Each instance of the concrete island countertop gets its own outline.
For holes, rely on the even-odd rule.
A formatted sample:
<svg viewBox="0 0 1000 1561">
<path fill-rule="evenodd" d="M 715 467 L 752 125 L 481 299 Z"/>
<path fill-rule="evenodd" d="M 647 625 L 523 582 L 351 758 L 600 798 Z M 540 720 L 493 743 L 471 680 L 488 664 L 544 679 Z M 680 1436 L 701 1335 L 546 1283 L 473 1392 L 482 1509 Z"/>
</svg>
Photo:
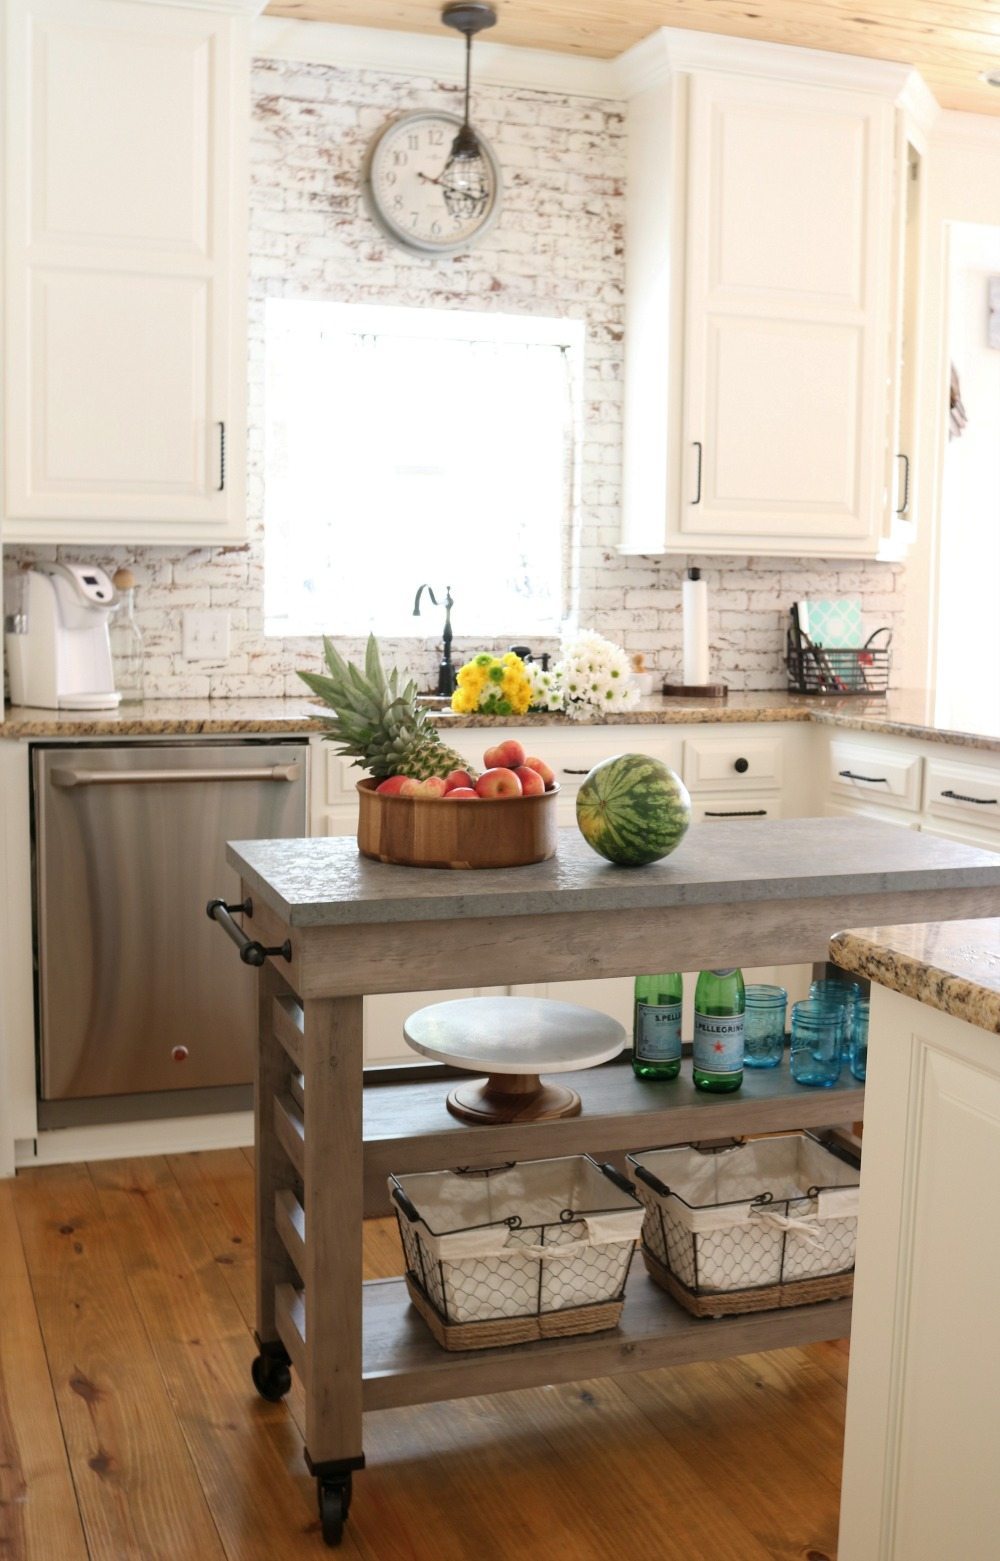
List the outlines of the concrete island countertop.
<svg viewBox="0 0 1000 1561">
<path fill-rule="evenodd" d="M 854 929 L 840 933 L 831 940 L 830 959 L 842 968 L 987 1031 L 1000 1035 L 1000 917 L 981 920 Z"/>
<path fill-rule="evenodd" d="M 580 911 L 604 912 L 856 896 L 862 910 L 864 895 L 973 889 L 1000 892 L 1000 855 L 874 820 L 808 819 L 722 821 L 691 829 L 674 855 L 644 868 L 615 867 L 596 855 L 573 825 L 560 828 L 557 856 L 535 865 L 481 872 L 384 865 L 360 856 L 353 836 L 230 842 L 225 855 L 252 893 L 270 907 L 288 927 L 318 927 L 489 918 L 495 930 L 498 918 Z"/>
<path fill-rule="evenodd" d="M 803 696 L 779 691 L 734 692 L 725 700 L 690 700 L 651 694 L 624 714 L 602 714 L 594 724 L 623 726 L 784 722 L 809 722 L 946 743 L 1000 753 L 1000 731 L 992 730 L 985 719 L 981 731 L 961 730 L 944 718 L 932 695 L 921 691 L 897 691 L 884 698 Z M 276 733 L 282 736 L 322 732 L 322 710 L 308 699 L 263 698 L 232 700 L 152 700 L 111 711 L 60 711 L 7 707 L 0 729 L 0 741 L 49 738 L 73 739 Z M 459 715 L 444 711 L 432 713 L 434 722 L 442 728 L 559 726 L 580 727 L 566 717 L 545 712 L 509 718 Z"/>
</svg>

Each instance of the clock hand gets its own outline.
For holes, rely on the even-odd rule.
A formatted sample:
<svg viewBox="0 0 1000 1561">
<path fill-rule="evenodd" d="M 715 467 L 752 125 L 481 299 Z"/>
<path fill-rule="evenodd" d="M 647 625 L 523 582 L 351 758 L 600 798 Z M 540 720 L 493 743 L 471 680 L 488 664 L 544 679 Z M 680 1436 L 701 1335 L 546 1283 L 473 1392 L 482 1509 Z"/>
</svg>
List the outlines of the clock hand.
<svg viewBox="0 0 1000 1561">
<path fill-rule="evenodd" d="M 418 171 L 418 178 L 426 182 L 438 185 L 442 185 L 443 181 L 441 177 L 433 178 L 421 171 Z"/>
</svg>

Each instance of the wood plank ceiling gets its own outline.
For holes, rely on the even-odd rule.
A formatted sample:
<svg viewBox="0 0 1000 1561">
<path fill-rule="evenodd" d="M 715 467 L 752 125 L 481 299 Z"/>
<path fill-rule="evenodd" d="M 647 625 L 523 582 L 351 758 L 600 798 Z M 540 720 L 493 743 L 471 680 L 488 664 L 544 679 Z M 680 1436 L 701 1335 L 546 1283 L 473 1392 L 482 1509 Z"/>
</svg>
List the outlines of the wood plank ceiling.
<svg viewBox="0 0 1000 1561">
<path fill-rule="evenodd" d="M 660 26 L 687 28 L 899 62 L 917 67 L 943 107 L 1000 115 L 1000 89 L 982 83 L 979 73 L 1000 66 L 1000 0 L 856 0 L 669 0 L 496 0 L 500 22 L 488 37 L 502 43 L 605 58 L 615 57 Z M 273 0 L 267 8 L 269 15 L 418 32 L 441 32 L 439 0 Z"/>
</svg>

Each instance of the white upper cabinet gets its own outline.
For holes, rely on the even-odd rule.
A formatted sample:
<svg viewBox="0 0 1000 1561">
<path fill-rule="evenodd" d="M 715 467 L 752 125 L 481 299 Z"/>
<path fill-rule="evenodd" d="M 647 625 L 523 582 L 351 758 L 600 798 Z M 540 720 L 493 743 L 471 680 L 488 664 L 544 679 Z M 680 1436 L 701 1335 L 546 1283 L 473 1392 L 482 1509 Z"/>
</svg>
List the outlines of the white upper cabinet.
<svg viewBox="0 0 1000 1561">
<path fill-rule="evenodd" d="M 883 475 L 881 431 L 885 420 L 885 337 L 890 249 L 892 107 L 868 95 L 703 74 L 691 80 L 689 178 L 687 215 L 683 441 L 687 469 L 673 541 L 691 551 L 730 550 L 735 537 L 751 551 L 783 551 L 816 542 L 823 552 L 868 552 L 880 530 Z"/>
<path fill-rule="evenodd" d="M 648 65 L 630 102 L 630 178 L 628 218 L 623 552 L 887 557 L 904 464 L 896 459 L 902 419 L 896 384 L 904 312 L 901 275 L 906 219 L 899 206 L 904 185 L 896 176 L 901 96 L 909 77 L 904 68 L 719 39 L 688 44 L 671 33 L 666 73 L 651 82 Z"/>
<path fill-rule="evenodd" d="M 238 15 L 130 0 L 11 0 L 8 10 L 6 488 L 5 541 L 148 541 L 225 540 L 241 536 L 245 526 L 246 238 L 249 22 Z"/>
</svg>

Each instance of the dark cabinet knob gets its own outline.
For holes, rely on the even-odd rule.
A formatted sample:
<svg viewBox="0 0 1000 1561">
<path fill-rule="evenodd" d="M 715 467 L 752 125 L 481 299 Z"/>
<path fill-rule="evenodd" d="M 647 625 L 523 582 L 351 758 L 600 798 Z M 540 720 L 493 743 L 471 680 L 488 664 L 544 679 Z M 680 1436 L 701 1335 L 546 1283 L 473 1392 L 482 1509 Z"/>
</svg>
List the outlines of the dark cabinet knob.
<svg viewBox="0 0 1000 1561">
<path fill-rule="evenodd" d="M 734 762 L 733 768 L 737 773 L 742 774 L 746 773 L 749 768 L 749 761 L 744 757 L 738 757 Z"/>
</svg>

